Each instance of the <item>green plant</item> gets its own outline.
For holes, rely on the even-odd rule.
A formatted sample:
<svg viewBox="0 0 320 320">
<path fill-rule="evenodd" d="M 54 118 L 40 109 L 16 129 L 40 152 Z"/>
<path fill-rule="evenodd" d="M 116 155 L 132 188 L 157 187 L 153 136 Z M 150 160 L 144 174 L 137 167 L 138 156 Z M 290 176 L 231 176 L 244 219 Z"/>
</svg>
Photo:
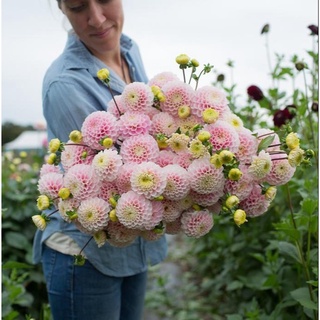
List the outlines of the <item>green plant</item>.
<svg viewBox="0 0 320 320">
<path fill-rule="evenodd" d="M 41 266 L 36 266 L 30 267 L 32 263 L 32 243 L 35 232 L 35 228 L 31 220 L 31 216 L 36 212 L 37 185 L 37 181 L 40 163 L 43 161 L 43 156 L 36 154 L 28 154 L 23 152 L 18 155 L 12 152 L 4 152 L 2 159 L 2 249 L 3 273 L 2 281 L 3 289 L 3 305 L 8 312 L 6 319 L 24 319 L 26 314 L 30 313 L 38 317 L 43 303 L 47 303 L 45 287 Z M 21 272 L 27 267 L 28 272 Z"/>
</svg>

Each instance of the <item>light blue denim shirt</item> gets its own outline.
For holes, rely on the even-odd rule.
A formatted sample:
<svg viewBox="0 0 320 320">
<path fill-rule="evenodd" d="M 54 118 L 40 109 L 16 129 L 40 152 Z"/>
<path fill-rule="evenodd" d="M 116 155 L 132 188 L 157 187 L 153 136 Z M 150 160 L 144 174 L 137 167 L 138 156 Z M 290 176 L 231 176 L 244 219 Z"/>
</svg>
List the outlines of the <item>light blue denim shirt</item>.
<svg viewBox="0 0 320 320">
<path fill-rule="evenodd" d="M 68 40 L 64 51 L 53 63 L 49 68 L 44 78 L 42 95 L 43 101 L 43 110 L 47 125 L 49 142 L 52 138 L 58 138 L 62 141 L 67 141 L 71 130 L 80 130 L 84 119 L 91 113 L 98 110 L 106 110 L 107 104 L 112 98 L 108 88 L 97 78 L 96 74 L 99 69 L 108 67 L 89 52 L 75 34 L 71 31 L 68 36 Z M 112 276 L 130 276 L 147 270 L 148 265 L 153 265 L 159 263 L 167 256 L 167 246 L 165 236 L 156 241 L 146 241 L 139 237 L 130 246 L 123 248 L 116 248 L 106 243 L 103 247 L 99 248 L 93 239 L 84 250 L 86 257 L 100 272 Z M 57 213 L 52 215 L 47 227 L 43 232 L 37 230 L 34 241 L 33 259 L 35 263 L 39 263 L 41 258 L 43 242 L 55 232 L 61 232 L 73 238 L 82 249 L 91 236 L 82 233 L 72 224 L 65 222 Z M 128 64 L 132 81 L 147 82 L 147 78 L 138 48 L 135 42 L 123 34 L 121 40 L 121 52 Z M 115 96 L 121 94 L 125 86 L 124 82 L 109 68 L 111 80 L 110 85 Z"/>
</svg>

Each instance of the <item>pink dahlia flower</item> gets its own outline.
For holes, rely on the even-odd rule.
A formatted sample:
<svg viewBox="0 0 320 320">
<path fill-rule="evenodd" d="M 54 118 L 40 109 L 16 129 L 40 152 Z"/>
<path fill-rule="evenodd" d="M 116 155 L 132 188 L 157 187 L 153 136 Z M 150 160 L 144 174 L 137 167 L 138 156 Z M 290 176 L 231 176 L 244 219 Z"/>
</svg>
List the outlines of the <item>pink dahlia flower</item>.
<svg viewBox="0 0 320 320">
<path fill-rule="evenodd" d="M 134 82 L 127 85 L 123 91 L 122 96 L 122 102 L 126 111 L 135 111 L 143 113 L 153 106 L 153 100 L 154 96 L 151 89 L 148 85 L 141 82 Z"/>
<path fill-rule="evenodd" d="M 133 229 L 138 229 L 143 230 L 149 223 L 152 216 L 152 205 L 151 201 L 146 199 L 143 195 L 138 194 L 133 191 L 129 191 L 126 193 L 122 194 L 118 202 L 116 209 L 116 215 L 119 220 L 125 227 Z"/>
<path fill-rule="evenodd" d="M 175 159 L 175 164 L 177 164 L 182 167 L 186 169 L 189 167 L 192 161 L 192 155 L 188 152 L 184 152 L 186 153 L 180 153 Z"/>
<path fill-rule="evenodd" d="M 215 123 L 205 126 L 204 129 L 208 131 L 211 135 L 209 141 L 212 145 L 214 151 L 218 151 L 224 149 L 226 149 L 234 153 L 238 151 L 240 144 L 239 136 L 237 132 L 230 124 L 226 122 L 218 119 Z"/>
<path fill-rule="evenodd" d="M 179 81 L 179 78 L 174 73 L 170 72 L 163 72 L 156 75 L 151 79 L 149 81 L 149 86 L 153 86 L 154 85 L 159 87 L 160 88 L 161 88 L 166 84 L 172 81 Z"/>
<path fill-rule="evenodd" d="M 176 207 L 177 207 L 179 212 L 182 212 L 191 208 L 194 203 L 189 193 L 187 196 L 180 200 L 176 201 Z"/>
<path fill-rule="evenodd" d="M 163 195 L 166 199 L 175 201 L 183 199 L 188 193 L 190 189 L 189 179 L 190 180 L 187 170 L 176 164 L 172 164 L 164 167 L 164 174 L 167 178 L 166 186 L 163 192 Z"/>
<path fill-rule="evenodd" d="M 194 115 L 190 115 L 189 117 L 182 119 L 181 118 L 175 119 L 181 133 L 187 134 L 191 134 L 192 132 L 192 130 L 196 125 L 204 123 L 202 122 L 204 121 L 200 118 Z"/>
<path fill-rule="evenodd" d="M 125 163 L 121 168 L 121 170 L 120 170 L 116 180 L 116 185 L 118 189 L 120 194 L 128 192 L 130 189 L 131 191 L 131 183 L 130 181 L 131 175 L 134 169 L 137 164 L 135 163 Z"/>
<path fill-rule="evenodd" d="M 249 196 L 245 199 L 240 202 L 239 207 L 247 213 L 245 214 L 249 217 L 254 217 L 259 216 L 266 212 L 268 209 L 270 203 L 262 192 L 261 187 L 258 185 L 254 185 L 252 190 Z"/>
<path fill-rule="evenodd" d="M 224 194 L 223 189 L 222 191 L 221 189 L 216 192 L 214 192 L 206 194 L 201 194 L 193 190 L 190 193 L 190 197 L 192 198 L 193 202 L 199 205 L 204 207 L 208 207 L 214 205 Z"/>
<path fill-rule="evenodd" d="M 296 168 L 291 166 L 288 161 L 287 159 L 280 159 L 285 157 L 281 155 L 273 155 L 271 156 L 272 160 L 272 166 L 271 170 L 265 178 L 264 180 L 271 185 L 277 186 L 285 184 L 292 178 L 295 172 Z M 275 160 L 278 159 L 280 160 Z"/>
<path fill-rule="evenodd" d="M 64 179 L 64 187 L 68 188 L 73 197 L 80 200 L 84 200 L 92 197 L 96 197 L 100 191 L 101 183 L 98 177 L 95 173 L 94 168 L 89 165 L 83 164 L 77 164 L 69 169 L 67 173 L 65 174 Z"/>
<path fill-rule="evenodd" d="M 139 194 L 143 195 L 149 199 L 155 198 L 162 195 L 167 183 L 166 176 L 164 169 L 152 162 L 143 162 L 143 163 L 136 165 L 131 175 L 130 179 L 132 190 Z"/>
<path fill-rule="evenodd" d="M 87 145 L 96 150 L 103 150 L 104 148 L 100 143 L 101 140 L 105 138 L 110 138 L 114 141 L 118 140 L 119 131 L 116 117 L 109 112 L 103 111 L 96 111 L 87 116 L 82 125 L 81 131 L 83 136 L 83 142 Z"/>
<path fill-rule="evenodd" d="M 77 210 L 80 204 L 80 201 L 74 198 L 69 198 L 65 200 L 59 199 L 58 207 L 60 215 L 66 222 L 70 223 L 73 221 L 70 219 L 70 215 L 72 215 L 72 213 L 76 213 Z"/>
<path fill-rule="evenodd" d="M 194 91 L 190 85 L 183 82 L 179 80 L 180 81 L 173 81 L 169 82 L 162 87 L 162 90 L 165 96 L 165 101 L 160 103 L 161 109 L 165 112 L 167 112 L 173 116 L 178 117 L 178 111 L 179 107 L 184 106 L 190 106 L 193 97 Z"/>
<path fill-rule="evenodd" d="M 240 201 L 243 200 L 249 196 L 252 190 L 253 186 L 253 181 L 251 176 L 249 175 L 247 167 L 245 165 L 241 166 L 241 164 L 239 168 L 241 170 L 242 174 L 241 178 L 238 181 L 226 180 L 225 185 L 225 193 L 228 193 L 232 195 L 236 195 L 240 200 Z"/>
<path fill-rule="evenodd" d="M 235 155 L 237 159 L 238 160 L 243 163 L 251 163 L 252 157 L 257 153 L 259 141 L 258 140 L 249 129 L 243 128 L 244 129 L 238 131 L 239 141 L 240 139 L 240 144 L 238 149 Z"/>
<path fill-rule="evenodd" d="M 146 240 L 149 241 L 155 241 L 160 239 L 165 233 L 165 228 L 161 229 L 163 230 L 158 229 L 150 230 L 145 230 L 141 231 L 140 236 Z"/>
<path fill-rule="evenodd" d="M 63 182 L 63 176 L 61 173 L 51 172 L 53 173 L 48 173 L 40 177 L 39 181 L 38 182 L 38 191 L 42 194 L 47 196 L 52 200 L 58 197 L 58 193 L 61 188 L 64 187 Z"/>
<path fill-rule="evenodd" d="M 219 112 L 220 115 L 228 109 L 228 101 L 225 93 L 221 90 L 212 86 L 205 86 L 195 91 L 191 107 L 193 113 L 199 117 L 202 117 L 202 112 L 209 108 L 213 109 Z"/>
<path fill-rule="evenodd" d="M 162 201 L 164 209 L 163 216 L 163 221 L 167 223 L 175 220 L 179 217 L 180 217 L 182 211 L 181 211 L 177 202 L 169 200 L 165 200 L 163 201 Z"/>
<path fill-rule="evenodd" d="M 218 202 L 216 203 L 211 206 L 207 207 L 207 209 L 210 213 L 214 214 L 218 214 L 217 215 L 221 212 L 222 208 L 221 204 Z"/>
<path fill-rule="evenodd" d="M 242 119 L 231 111 L 228 107 L 221 117 L 221 120 L 226 122 L 228 123 L 238 131 L 244 129 L 244 125 Z"/>
<path fill-rule="evenodd" d="M 271 171 L 272 167 L 271 155 L 263 150 L 259 152 L 258 156 L 254 156 L 252 157 L 252 161 L 250 167 L 248 168 L 248 172 L 255 181 L 260 181 L 267 176 L 267 174 Z"/>
<path fill-rule="evenodd" d="M 182 232 L 181 226 L 182 226 L 180 217 L 175 220 L 171 222 L 167 223 L 166 224 L 166 233 L 171 235 L 175 235 L 180 233 L 181 232 Z"/>
<path fill-rule="evenodd" d="M 202 194 L 217 193 L 221 192 L 223 190 L 225 181 L 222 168 L 216 169 L 210 162 L 209 158 L 202 158 L 200 159 L 195 159 L 189 166 L 188 170 L 190 177 L 190 183 L 191 189 L 197 192 Z"/>
<path fill-rule="evenodd" d="M 164 207 L 161 201 L 151 201 L 152 205 L 152 215 L 150 219 L 150 221 L 145 224 L 145 229 L 147 230 L 151 230 L 155 228 L 161 222 L 163 218 Z"/>
<path fill-rule="evenodd" d="M 174 164 L 176 160 L 177 156 L 178 155 L 169 150 L 161 150 L 159 153 L 158 157 L 155 162 L 157 164 L 161 167 L 164 167 L 168 165 Z"/>
<path fill-rule="evenodd" d="M 128 111 L 125 114 L 120 117 L 119 124 L 119 132 L 121 137 L 125 139 L 131 136 L 134 136 L 142 134 L 143 135 L 148 134 L 152 124 L 150 119 L 148 115 L 141 113 Z"/>
<path fill-rule="evenodd" d="M 150 132 L 154 137 L 157 134 L 164 134 L 165 136 L 169 136 L 175 132 L 177 130 L 177 126 L 173 117 L 168 113 L 164 112 L 160 112 L 160 113 L 155 114 L 152 119 L 152 124 Z"/>
<path fill-rule="evenodd" d="M 108 213 L 110 210 L 110 206 L 106 201 L 102 199 L 97 197 L 92 198 L 88 199 L 82 201 L 78 209 L 78 222 L 86 229 L 90 232 L 94 233 L 106 227 L 109 221 L 109 217 Z"/>
<path fill-rule="evenodd" d="M 126 110 L 124 104 L 123 106 L 121 95 L 116 95 L 118 96 L 114 96 L 114 101 L 113 99 L 108 102 L 107 107 L 107 111 L 109 112 L 118 119 L 120 118 L 121 114 L 124 114 Z M 120 114 L 119 112 L 120 110 Z"/>
<path fill-rule="evenodd" d="M 122 156 L 124 163 L 129 162 L 136 163 L 140 163 L 150 161 L 154 161 L 158 158 L 159 150 L 158 145 L 156 141 L 152 136 L 148 135 L 139 135 L 137 136 L 133 136 L 129 138 L 124 141 L 121 147 L 120 154 Z"/>
<path fill-rule="evenodd" d="M 48 173 L 61 173 L 60 168 L 59 166 L 53 165 L 51 165 L 46 163 L 42 165 L 40 169 L 40 177 Z"/>
<path fill-rule="evenodd" d="M 92 166 L 96 174 L 102 182 L 103 181 L 111 181 L 115 180 L 122 165 L 122 158 L 118 153 L 116 150 L 108 149 L 101 151 L 93 157 Z"/>
<path fill-rule="evenodd" d="M 111 182 L 108 182 L 106 181 L 102 183 L 100 189 L 98 196 L 106 201 L 109 201 L 110 198 L 118 194 L 119 194 L 119 192 L 115 181 Z"/>
<path fill-rule="evenodd" d="M 181 224 L 182 224 L 181 228 L 184 233 L 188 236 L 190 237 L 199 238 L 203 236 L 209 232 L 212 228 L 214 224 L 213 218 L 211 213 L 210 213 L 206 210 L 202 210 L 204 211 L 188 211 L 182 214 L 181 219 Z"/>
<path fill-rule="evenodd" d="M 83 163 L 84 164 L 90 164 L 95 154 L 94 150 L 93 150 L 89 147 L 82 145 L 73 143 L 71 140 L 65 145 L 64 149 L 61 154 L 61 163 L 65 171 L 66 171 L 73 166 L 77 164 Z"/>
<path fill-rule="evenodd" d="M 109 237 L 108 241 L 112 246 L 119 247 L 124 247 L 129 245 L 136 239 L 139 234 L 139 230 L 131 229 L 130 229 L 126 227 L 118 221 L 116 222 L 109 221 L 109 222 L 106 228 L 106 231 Z"/>
</svg>

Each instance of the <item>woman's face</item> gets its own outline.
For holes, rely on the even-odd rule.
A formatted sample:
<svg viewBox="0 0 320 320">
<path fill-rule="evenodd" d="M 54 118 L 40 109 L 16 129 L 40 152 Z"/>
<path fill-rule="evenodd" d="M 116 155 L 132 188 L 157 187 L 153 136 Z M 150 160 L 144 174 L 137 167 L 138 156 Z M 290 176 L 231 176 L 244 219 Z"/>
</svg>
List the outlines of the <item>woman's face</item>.
<svg viewBox="0 0 320 320">
<path fill-rule="evenodd" d="M 122 0 L 61 0 L 61 9 L 67 17 L 75 32 L 91 52 L 98 57 L 119 48 L 119 42 L 123 26 L 124 18 L 122 4 Z"/>
</svg>

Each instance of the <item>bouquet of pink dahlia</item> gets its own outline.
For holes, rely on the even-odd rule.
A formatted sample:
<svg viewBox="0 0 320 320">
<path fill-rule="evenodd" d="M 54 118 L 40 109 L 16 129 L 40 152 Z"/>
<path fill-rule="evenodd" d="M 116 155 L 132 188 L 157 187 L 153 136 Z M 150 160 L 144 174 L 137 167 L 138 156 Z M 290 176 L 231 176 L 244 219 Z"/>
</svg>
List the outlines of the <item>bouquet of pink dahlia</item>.
<svg viewBox="0 0 320 320">
<path fill-rule="evenodd" d="M 62 142 L 58 139 L 52 139 L 49 144 L 50 153 L 40 172 L 38 187 L 40 194 L 36 204 L 41 211 L 54 206 L 57 213 L 68 223 L 73 223 L 82 232 L 92 235 L 99 247 L 107 242 L 115 246 L 126 246 L 139 236 L 151 241 L 162 237 L 165 233 L 174 234 L 181 232 L 191 237 L 198 238 L 208 233 L 213 227 L 215 214 L 229 214 L 239 227 L 249 218 L 259 216 L 266 212 L 276 193 L 276 186 L 287 183 L 293 176 L 296 166 L 308 161 L 313 152 L 300 149 L 298 136 L 288 128 L 282 139 L 272 130 L 263 129 L 253 132 L 244 127 L 242 120 L 230 110 L 225 92 L 212 86 L 197 88 L 200 76 L 210 71 L 212 66 L 206 65 L 197 77 L 196 70 L 199 64 L 185 55 L 179 55 L 176 60 L 183 72 L 183 82 L 174 74 L 167 72 L 159 73 L 146 84 L 135 82 L 127 85 L 120 96 L 114 96 L 108 104 L 108 111 L 98 111 L 89 115 L 82 124 L 81 131 L 71 131 L 68 141 Z M 32 217 L 34 222 L 43 231 L 50 217 L 43 213 Z M 109 87 L 109 70 L 103 69 L 98 72 L 98 78 Z M 190 81 L 186 82 L 185 71 L 191 67 Z M 190 86 L 191 79 L 196 81 L 195 89 Z"/>
</svg>

